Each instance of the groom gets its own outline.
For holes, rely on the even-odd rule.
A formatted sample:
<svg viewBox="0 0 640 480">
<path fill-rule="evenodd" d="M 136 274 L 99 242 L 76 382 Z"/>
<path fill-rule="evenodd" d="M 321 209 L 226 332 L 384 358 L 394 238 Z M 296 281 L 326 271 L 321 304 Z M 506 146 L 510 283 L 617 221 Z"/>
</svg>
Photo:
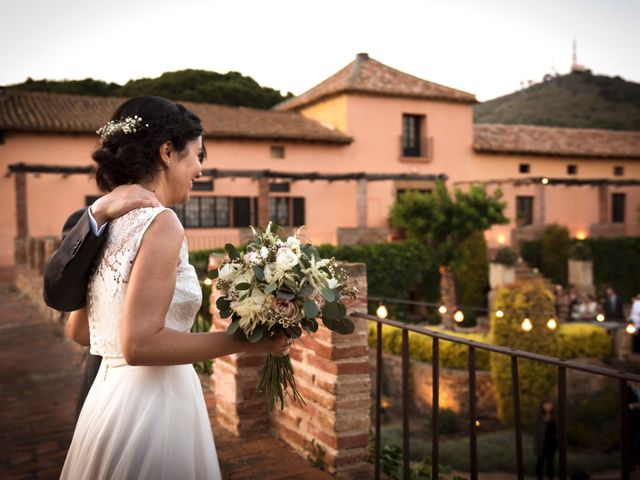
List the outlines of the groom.
<svg viewBox="0 0 640 480">
<path fill-rule="evenodd" d="M 61 246 L 49 257 L 44 273 L 44 299 L 47 305 L 59 311 L 73 311 L 84 307 L 86 302 L 86 293 L 90 274 L 95 260 L 106 240 L 108 233 L 108 222 L 137 208 L 161 206 L 154 194 L 138 185 L 122 185 L 97 200 L 91 207 L 74 212 L 67 220 L 63 228 Z M 86 397 L 100 366 L 101 357 L 88 353 L 79 397 L 76 409 L 76 420 Z"/>
</svg>

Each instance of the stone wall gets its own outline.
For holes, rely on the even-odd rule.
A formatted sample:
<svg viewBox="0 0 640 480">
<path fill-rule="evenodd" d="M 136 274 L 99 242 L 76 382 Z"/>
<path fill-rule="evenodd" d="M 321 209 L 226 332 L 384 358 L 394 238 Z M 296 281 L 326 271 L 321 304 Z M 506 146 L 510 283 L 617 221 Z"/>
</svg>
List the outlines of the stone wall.
<svg viewBox="0 0 640 480">
<path fill-rule="evenodd" d="M 342 227 L 337 230 L 338 238 L 338 245 L 359 245 L 375 243 L 384 243 L 388 241 L 389 234 L 389 230 L 385 228 L 372 228 L 360 227 L 350 228 Z"/>
</svg>

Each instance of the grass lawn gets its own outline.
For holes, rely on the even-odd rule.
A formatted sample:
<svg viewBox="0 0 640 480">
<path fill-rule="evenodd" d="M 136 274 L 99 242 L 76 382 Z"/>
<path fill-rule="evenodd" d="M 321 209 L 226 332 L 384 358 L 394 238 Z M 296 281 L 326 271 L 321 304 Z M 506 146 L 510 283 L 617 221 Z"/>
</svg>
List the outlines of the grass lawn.
<svg viewBox="0 0 640 480">
<path fill-rule="evenodd" d="M 480 472 L 500 472 L 515 473 L 516 469 L 515 435 L 512 430 L 483 433 L 479 433 L 477 438 L 478 452 L 478 467 Z M 601 471 L 619 468 L 619 452 L 608 453 L 595 451 L 580 450 L 568 447 L 567 470 L 569 477 L 573 472 L 582 471 L 591 474 Z M 441 437 L 440 446 L 440 465 L 450 466 L 459 471 L 469 471 L 469 442 L 467 437 L 449 439 Z M 431 455 L 431 442 L 412 436 L 410 443 L 411 455 L 412 460 L 420 460 Z M 534 475 L 535 459 L 533 455 L 532 438 L 529 434 L 523 433 L 523 449 L 525 474 Z M 395 426 L 383 427 L 382 435 L 383 444 L 402 445 L 402 428 Z"/>
</svg>

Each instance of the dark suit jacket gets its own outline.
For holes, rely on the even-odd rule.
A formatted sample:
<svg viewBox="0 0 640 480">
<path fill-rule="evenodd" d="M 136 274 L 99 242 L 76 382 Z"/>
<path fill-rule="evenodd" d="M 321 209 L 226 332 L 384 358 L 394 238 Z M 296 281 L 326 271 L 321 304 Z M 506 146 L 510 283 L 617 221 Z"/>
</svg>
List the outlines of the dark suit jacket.
<svg viewBox="0 0 640 480">
<path fill-rule="evenodd" d="M 72 214 L 67 220 L 63 228 L 63 240 L 60 246 L 48 260 L 44 274 L 44 297 L 46 304 L 57 310 L 64 311 L 71 311 L 79 309 L 85 305 L 87 287 L 93 264 L 107 237 L 107 230 L 100 237 L 96 237 L 91 231 L 89 217 L 86 209 L 80 209 Z M 76 408 L 76 421 L 99 369 L 102 358 L 88 353 L 85 363 L 85 367 L 79 396 Z"/>
<path fill-rule="evenodd" d="M 97 238 L 91 231 L 89 217 L 86 209 L 82 209 L 73 213 L 66 222 L 63 231 L 63 240 L 61 245 L 48 259 L 44 274 L 44 301 L 51 307 L 60 311 L 73 311 L 85 306 L 88 281 L 94 261 L 101 249 L 107 237 L 107 231 Z"/>
<path fill-rule="evenodd" d="M 618 295 L 616 295 L 616 300 L 614 305 L 611 297 L 606 297 L 603 306 L 604 313 L 608 320 L 624 321 L 623 315 L 622 298 Z"/>
</svg>

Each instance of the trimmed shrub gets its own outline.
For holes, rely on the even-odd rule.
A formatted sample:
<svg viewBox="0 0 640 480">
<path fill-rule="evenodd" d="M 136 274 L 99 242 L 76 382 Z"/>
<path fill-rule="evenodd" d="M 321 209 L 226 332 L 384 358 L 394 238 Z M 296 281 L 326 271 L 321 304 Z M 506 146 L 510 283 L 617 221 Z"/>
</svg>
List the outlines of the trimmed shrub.
<svg viewBox="0 0 640 480">
<path fill-rule="evenodd" d="M 545 273 L 542 267 L 542 242 L 539 240 L 525 241 L 527 240 L 520 240 L 520 252 L 521 256 L 526 263 L 530 266 L 539 270 L 544 274 Z"/>
<path fill-rule="evenodd" d="M 576 240 L 570 245 L 569 256 L 571 259 L 578 260 L 592 260 L 592 254 L 590 246 L 588 243 L 582 240 Z"/>
<path fill-rule="evenodd" d="M 510 247 L 501 247 L 496 253 L 495 257 L 494 262 L 512 267 L 516 264 L 517 260 L 517 253 Z"/>
<path fill-rule="evenodd" d="M 558 333 L 558 355 L 563 358 L 570 359 L 582 357 L 595 358 L 604 360 L 611 355 L 612 343 L 611 339 L 604 329 L 597 325 L 581 323 L 567 323 L 560 326 Z"/>
<path fill-rule="evenodd" d="M 568 271 L 568 261 L 571 242 L 568 229 L 556 224 L 552 224 L 545 228 L 542 239 L 542 255 L 541 260 L 543 273 L 555 283 L 563 285 L 567 285 Z"/>
<path fill-rule="evenodd" d="M 445 341 L 440 341 L 440 365 L 445 368 L 464 369 L 468 368 L 468 349 L 466 345 Z M 424 362 L 432 362 L 432 337 L 414 332 L 409 332 L 409 354 L 412 359 Z M 400 355 L 402 350 L 402 334 L 399 328 L 383 325 L 382 352 Z M 489 354 L 486 350 L 476 349 L 476 367 L 480 370 L 489 370 Z M 447 331 L 448 334 L 479 342 L 488 343 L 488 337 L 482 334 L 451 331 Z M 376 345 L 376 326 L 372 321 L 369 325 L 369 346 L 374 349 Z"/>
<path fill-rule="evenodd" d="M 553 294 L 547 290 L 541 282 L 523 282 L 500 289 L 497 293 L 495 307 L 505 313 L 501 319 L 494 315 L 491 321 L 491 337 L 494 344 L 517 349 L 554 356 L 558 353 L 556 333 L 546 327 L 547 319 L 554 314 Z M 524 424 L 529 425 L 542 400 L 552 394 L 556 381 L 556 370 L 554 366 L 523 360 L 519 360 L 519 367 L 521 410 L 521 417 Z M 514 417 L 512 398 L 511 359 L 506 355 L 491 353 L 490 364 L 496 392 L 498 415 L 502 422 L 508 425 L 513 425 Z M 532 329 L 526 333 L 522 328 L 521 324 L 525 318 L 529 318 L 532 324 Z"/>
<path fill-rule="evenodd" d="M 487 293 L 489 289 L 489 270 L 487 254 L 487 244 L 482 231 L 474 233 L 461 244 L 453 264 L 453 268 L 458 290 L 458 303 L 465 306 L 479 308 L 485 307 Z M 466 308 L 464 326 L 475 326 L 476 311 Z"/>
</svg>

